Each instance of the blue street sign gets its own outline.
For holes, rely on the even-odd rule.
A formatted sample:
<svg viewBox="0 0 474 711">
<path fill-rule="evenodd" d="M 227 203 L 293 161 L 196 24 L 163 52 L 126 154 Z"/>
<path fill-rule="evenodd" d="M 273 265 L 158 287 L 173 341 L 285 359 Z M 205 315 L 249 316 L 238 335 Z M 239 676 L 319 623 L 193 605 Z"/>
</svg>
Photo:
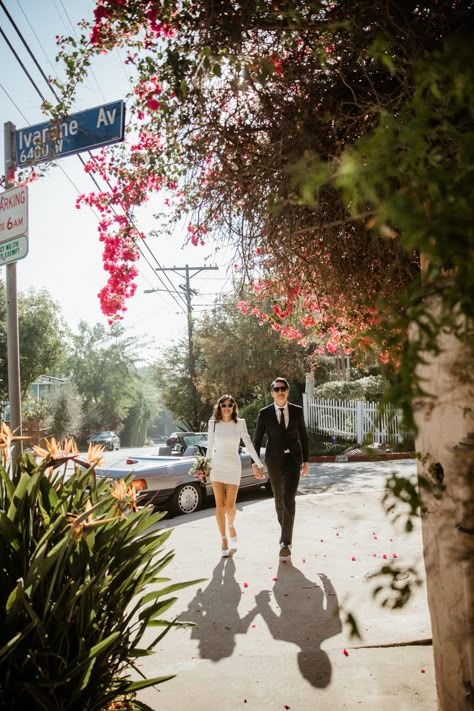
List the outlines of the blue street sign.
<svg viewBox="0 0 474 711">
<path fill-rule="evenodd" d="M 47 161 L 88 150 L 115 143 L 123 140 L 125 119 L 125 103 L 121 100 L 70 115 L 59 123 L 47 122 L 24 128 L 15 131 L 16 161 L 18 167 L 24 167 L 41 162 Z"/>
</svg>

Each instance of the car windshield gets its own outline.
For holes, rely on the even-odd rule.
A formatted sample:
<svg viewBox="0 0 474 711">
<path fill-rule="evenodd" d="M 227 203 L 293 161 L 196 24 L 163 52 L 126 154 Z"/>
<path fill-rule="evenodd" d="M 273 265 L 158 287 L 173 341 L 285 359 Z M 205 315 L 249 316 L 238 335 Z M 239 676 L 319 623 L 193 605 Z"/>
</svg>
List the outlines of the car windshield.
<svg viewBox="0 0 474 711">
<path fill-rule="evenodd" d="M 207 433 L 193 433 L 182 436 L 186 447 L 192 446 L 205 443 L 207 440 Z"/>
<path fill-rule="evenodd" d="M 102 432 L 98 432 L 91 436 L 95 437 L 109 437 L 113 436 L 113 433 L 110 431 L 106 431 Z"/>
</svg>

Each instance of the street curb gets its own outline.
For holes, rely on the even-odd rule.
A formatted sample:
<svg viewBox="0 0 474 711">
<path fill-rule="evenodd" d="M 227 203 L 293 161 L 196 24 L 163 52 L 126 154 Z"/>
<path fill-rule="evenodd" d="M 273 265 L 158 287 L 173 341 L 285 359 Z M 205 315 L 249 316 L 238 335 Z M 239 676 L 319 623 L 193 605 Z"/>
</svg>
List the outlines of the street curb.
<svg viewBox="0 0 474 711">
<path fill-rule="evenodd" d="M 335 462 L 339 463 L 352 462 L 366 462 L 383 461 L 405 459 L 415 459 L 413 452 L 398 452 L 396 453 L 384 453 L 369 455 L 371 454 L 349 454 L 329 455 L 309 456 L 309 463 L 318 462 Z"/>
</svg>

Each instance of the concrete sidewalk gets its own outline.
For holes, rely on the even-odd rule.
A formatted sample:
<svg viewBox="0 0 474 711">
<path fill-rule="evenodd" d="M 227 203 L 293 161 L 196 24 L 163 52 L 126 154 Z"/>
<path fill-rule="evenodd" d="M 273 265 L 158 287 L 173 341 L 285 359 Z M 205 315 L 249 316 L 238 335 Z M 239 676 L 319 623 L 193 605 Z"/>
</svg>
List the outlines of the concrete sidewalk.
<svg viewBox="0 0 474 711">
<path fill-rule="evenodd" d="M 147 677 L 176 673 L 176 678 L 140 693 L 139 699 L 156 711 L 260 710 L 329 711 L 358 708 L 376 711 L 432 711 L 437 708 L 431 646 L 404 644 L 432 637 L 424 588 L 418 589 L 413 600 L 401 611 L 390 611 L 373 601 L 371 591 L 375 584 L 367 577 L 384 562 L 384 555 L 405 565 L 416 565 L 423 577 L 420 529 L 408 536 L 391 527 L 380 504 L 382 482 L 388 470 L 364 465 L 364 476 L 357 478 L 357 464 L 341 465 L 354 468 L 354 479 L 344 469 L 343 480 L 331 490 L 328 483 L 333 464 L 311 464 L 311 478 L 318 478 L 318 471 L 326 481 L 324 493 L 301 493 L 298 498 L 292 562 L 278 562 L 278 531 L 273 500 L 261 495 L 238 503 L 238 546 L 229 559 L 222 559 L 213 508 L 192 515 L 161 522 L 175 528 L 168 543 L 175 551 L 175 561 L 163 572 L 174 582 L 206 577 L 205 582 L 177 593 L 178 603 L 168 612 L 195 623 L 195 627 L 170 631 L 152 657 L 142 660 L 141 668 Z M 363 640 L 351 640 L 336 611 L 338 604 L 356 616 Z M 406 464 L 404 472 L 414 471 L 414 463 Z M 395 462 L 389 471 L 398 469 Z M 152 629 L 150 639 L 158 632 Z"/>
</svg>

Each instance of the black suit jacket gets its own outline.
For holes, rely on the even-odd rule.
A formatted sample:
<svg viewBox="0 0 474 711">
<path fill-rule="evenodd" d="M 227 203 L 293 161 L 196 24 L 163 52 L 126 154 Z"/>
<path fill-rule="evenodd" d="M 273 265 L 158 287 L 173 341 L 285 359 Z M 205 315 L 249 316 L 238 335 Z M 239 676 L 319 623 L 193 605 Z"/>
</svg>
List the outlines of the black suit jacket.
<svg viewBox="0 0 474 711">
<path fill-rule="evenodd" d="M 268 439 L 265 454 L 265 462 L 269 469 L 282 466 L 285 450 L 289 450 L 292 457 L 298 465 L 308 461 L 309 449 L 307 432 L 304 420 L 303 408 L 288 402 L 289 422 L 283 437 L 281 431 L 274 404 L 273 403 L 259 411 L 253 442 L 256 450 L 259 455 L 265 433 Z"/>
</svg>

